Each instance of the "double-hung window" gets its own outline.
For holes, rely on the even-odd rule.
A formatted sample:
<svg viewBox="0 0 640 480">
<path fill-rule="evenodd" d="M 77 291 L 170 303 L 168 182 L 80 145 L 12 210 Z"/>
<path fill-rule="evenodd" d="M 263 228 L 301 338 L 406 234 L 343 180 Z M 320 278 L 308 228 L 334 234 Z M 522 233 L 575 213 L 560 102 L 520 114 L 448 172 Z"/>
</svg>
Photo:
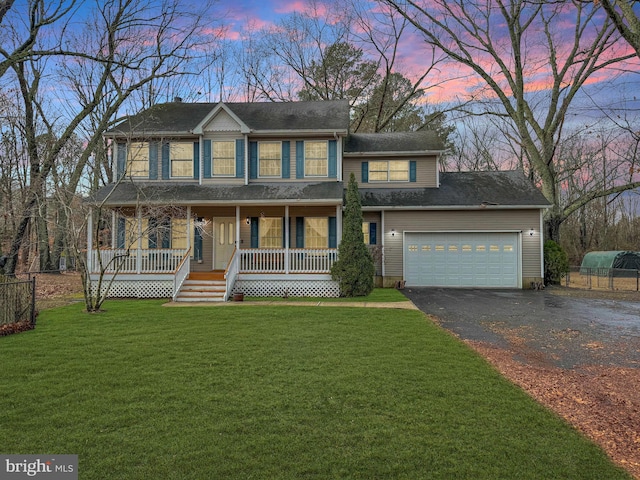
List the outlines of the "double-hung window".
<svg viewBox="0 0 640 480">
<path fill-rule="evenodd" d="M 259 248 L 281 248 L 283 245 L 283 223 L 281 217 L 261 217 L 259 221 Z"/>
<path fill-rule="evenodd" d="M 213 165 L 212 172 L 214 176 L 227 176 L 234 177 L 236 173 L 236 155 L 235 151 L 236 141 L 214 141 L 212 149 L 213 157 L 212 161 Z"/>
<path fill-rule="evenodd" d="M 282 148 L 280 142 L 258 142 L 258 160 L 259 164 L 258 169 L 259 173 L 259 177 L 281 177 L 282 167 Z"/>
<path fill-rule="evenodd" d="M 193 178 L 193 142 L 171 142 L 170 147 L 171 177 L 174 178 Z"/>
<path fill-rule="evenodd" d="M 328 145 L 327 141 L 304 141 L 304 157 L 305 161 L 304 168 L 305 176 L 317 176 L 324 177 L 328 176 Z"/>
<path fill-rule="evenodd" d="M 328 248 L 328 218 L 323 218 L 305 217 L 305 248 Z"/>
<path fill-rule="evenodd" d="M 393 161 L 369 161 L 369 182 L 409 182 L 409 161 L 399 160 L 395 160 Z"/>
<path fill-rule="evenodd" d="M 126 172 L 132 177 L 149 177 L 149 143 L 145 142 L 133 142 L 129 144 L 128 152 L 127 167 Z"/>
<path fill-rule="evenodd" d="M 362 225 L 362 230 L 365 244 L 368 245 L 370 244 L 370 222 L 363 222 Z"/>
</svg>

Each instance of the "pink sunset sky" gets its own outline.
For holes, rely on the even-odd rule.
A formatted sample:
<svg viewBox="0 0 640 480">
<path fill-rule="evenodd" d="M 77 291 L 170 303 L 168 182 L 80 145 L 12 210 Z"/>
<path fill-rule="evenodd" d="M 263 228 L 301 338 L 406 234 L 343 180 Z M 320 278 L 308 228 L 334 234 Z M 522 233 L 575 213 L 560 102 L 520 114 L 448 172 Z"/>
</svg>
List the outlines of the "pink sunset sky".
<svg viewBox="0 0 640 480">
<path fill-rule="evenodd" d="M 293 13 L 311 13 L 313 9 L 309 0 L 269 0 L 265 1 L 243 0 L 222 0 L 216 7 L 216 11 L 223 14 L 224 36 L 229 41 L 238 41 L 246 34 L 245 26 L 250 24 L 255 29 L 274 27 L 278 21 Z M 484 85 L 482 81 L 467 68 L 450 61 L 443 61 L 426 80 L 428 102 L 445 102 L 463 98 Z M 416 33 L 409 27 L 400 46 L 397 65 L 402 73 L 414 78 L 422 74 L 431 61 L 431 54 L 420 34 Z M 542 91 L 549 86 L 550 79 L 544 72 L 545 65 L 539 62 L 536 70 L 529 73 L 527 80 L 527 89 L 532 92 Z M 329 18 L 333 15 L 340 15 L 340 8 L 336 3 L 315 1 L 315 14 Z M 588 81 L 592 84 L 598 84 L 620 76 L 620 64 L 614 69 L 600 72 Z M 558 30 L 567 31 L 570 36 L 574 27 L 568 27 L 572 19 L 559 17 L 557 25 Z M 623 67 L 636 72 L 640 71 L 640 63 L 635 59 Z M 496 38 L 507 34 L 497 23 L 496 28 Z M 493 60 L 486 59 L 488 68 L 495 71 Z M 632 52 L 630 48 L 625 44 L 617 47 Z M 379 11 L 379 6 L 372 2 L 371 8 Z"/>
</svg>

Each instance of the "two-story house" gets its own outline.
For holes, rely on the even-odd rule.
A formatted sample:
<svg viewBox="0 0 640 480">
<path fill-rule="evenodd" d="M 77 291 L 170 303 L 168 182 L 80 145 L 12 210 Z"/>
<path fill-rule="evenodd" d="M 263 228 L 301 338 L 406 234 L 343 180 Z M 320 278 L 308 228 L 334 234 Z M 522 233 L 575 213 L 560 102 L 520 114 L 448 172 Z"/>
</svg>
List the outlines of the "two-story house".
<svg viewBox="0 0 640 480">
<path fill-rule="evenodd" d="M 341 236 L 344 189 L 351 173 L 358 179 L 364 213 L 363 234 L 375 257 L 378 285 L 485 287 L 521 288 L 542 278 L 542 212 L 549 204 L 520 171 L 440 173 L 438 161 L 444 146 L 433 132 L 370 134 L 349 134 L 349 107 L 346 101 L 270 103 L 185 103 L 177 101 L 154 106 L 124 121 L 105 135 L 112 145 L 115 182 L 98 191 L 92 202 L 111 209 L 111 248 L 88 252 L 89 266 L 94 275 L 112 259 L 105 273 L 115 278 L 109 295 L 129 297 L 171 297 L 177 300 L 226 300 L 234 291 L 256 296 L 337 296 L 340 290 L 330 276 L 330 267 L 336 259 Z"/>
</svg>

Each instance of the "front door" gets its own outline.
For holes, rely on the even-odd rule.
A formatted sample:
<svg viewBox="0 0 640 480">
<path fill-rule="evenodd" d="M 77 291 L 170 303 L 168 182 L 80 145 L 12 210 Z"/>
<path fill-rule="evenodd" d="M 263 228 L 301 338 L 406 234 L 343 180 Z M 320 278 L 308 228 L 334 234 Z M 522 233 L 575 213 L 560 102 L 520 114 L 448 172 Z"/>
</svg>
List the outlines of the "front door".
<svg viewBox="0 0 640 480">
<path fill-rule="evenodd" d="M 214 244 L 214 270 L 225 270 L 232 255 L 235 245 L 235 217 L 220 217 L 214 219 L 214 234 L 213 238 Z"/>
</svg>

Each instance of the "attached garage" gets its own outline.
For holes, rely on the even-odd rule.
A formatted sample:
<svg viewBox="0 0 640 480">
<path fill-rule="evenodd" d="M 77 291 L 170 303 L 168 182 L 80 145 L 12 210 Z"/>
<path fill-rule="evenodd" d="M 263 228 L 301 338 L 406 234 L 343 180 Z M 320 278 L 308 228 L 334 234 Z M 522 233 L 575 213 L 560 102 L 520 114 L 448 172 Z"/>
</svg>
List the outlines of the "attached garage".
<svg viewBox="0 0 640 480">
<path fill-rule="evenodd" d="M 516 288 L 521 287 L 519 233 L 515 232 L 404 232 L 404 276 L 407 286 L 478 287 L 503 288 Z"/>
</svg>

